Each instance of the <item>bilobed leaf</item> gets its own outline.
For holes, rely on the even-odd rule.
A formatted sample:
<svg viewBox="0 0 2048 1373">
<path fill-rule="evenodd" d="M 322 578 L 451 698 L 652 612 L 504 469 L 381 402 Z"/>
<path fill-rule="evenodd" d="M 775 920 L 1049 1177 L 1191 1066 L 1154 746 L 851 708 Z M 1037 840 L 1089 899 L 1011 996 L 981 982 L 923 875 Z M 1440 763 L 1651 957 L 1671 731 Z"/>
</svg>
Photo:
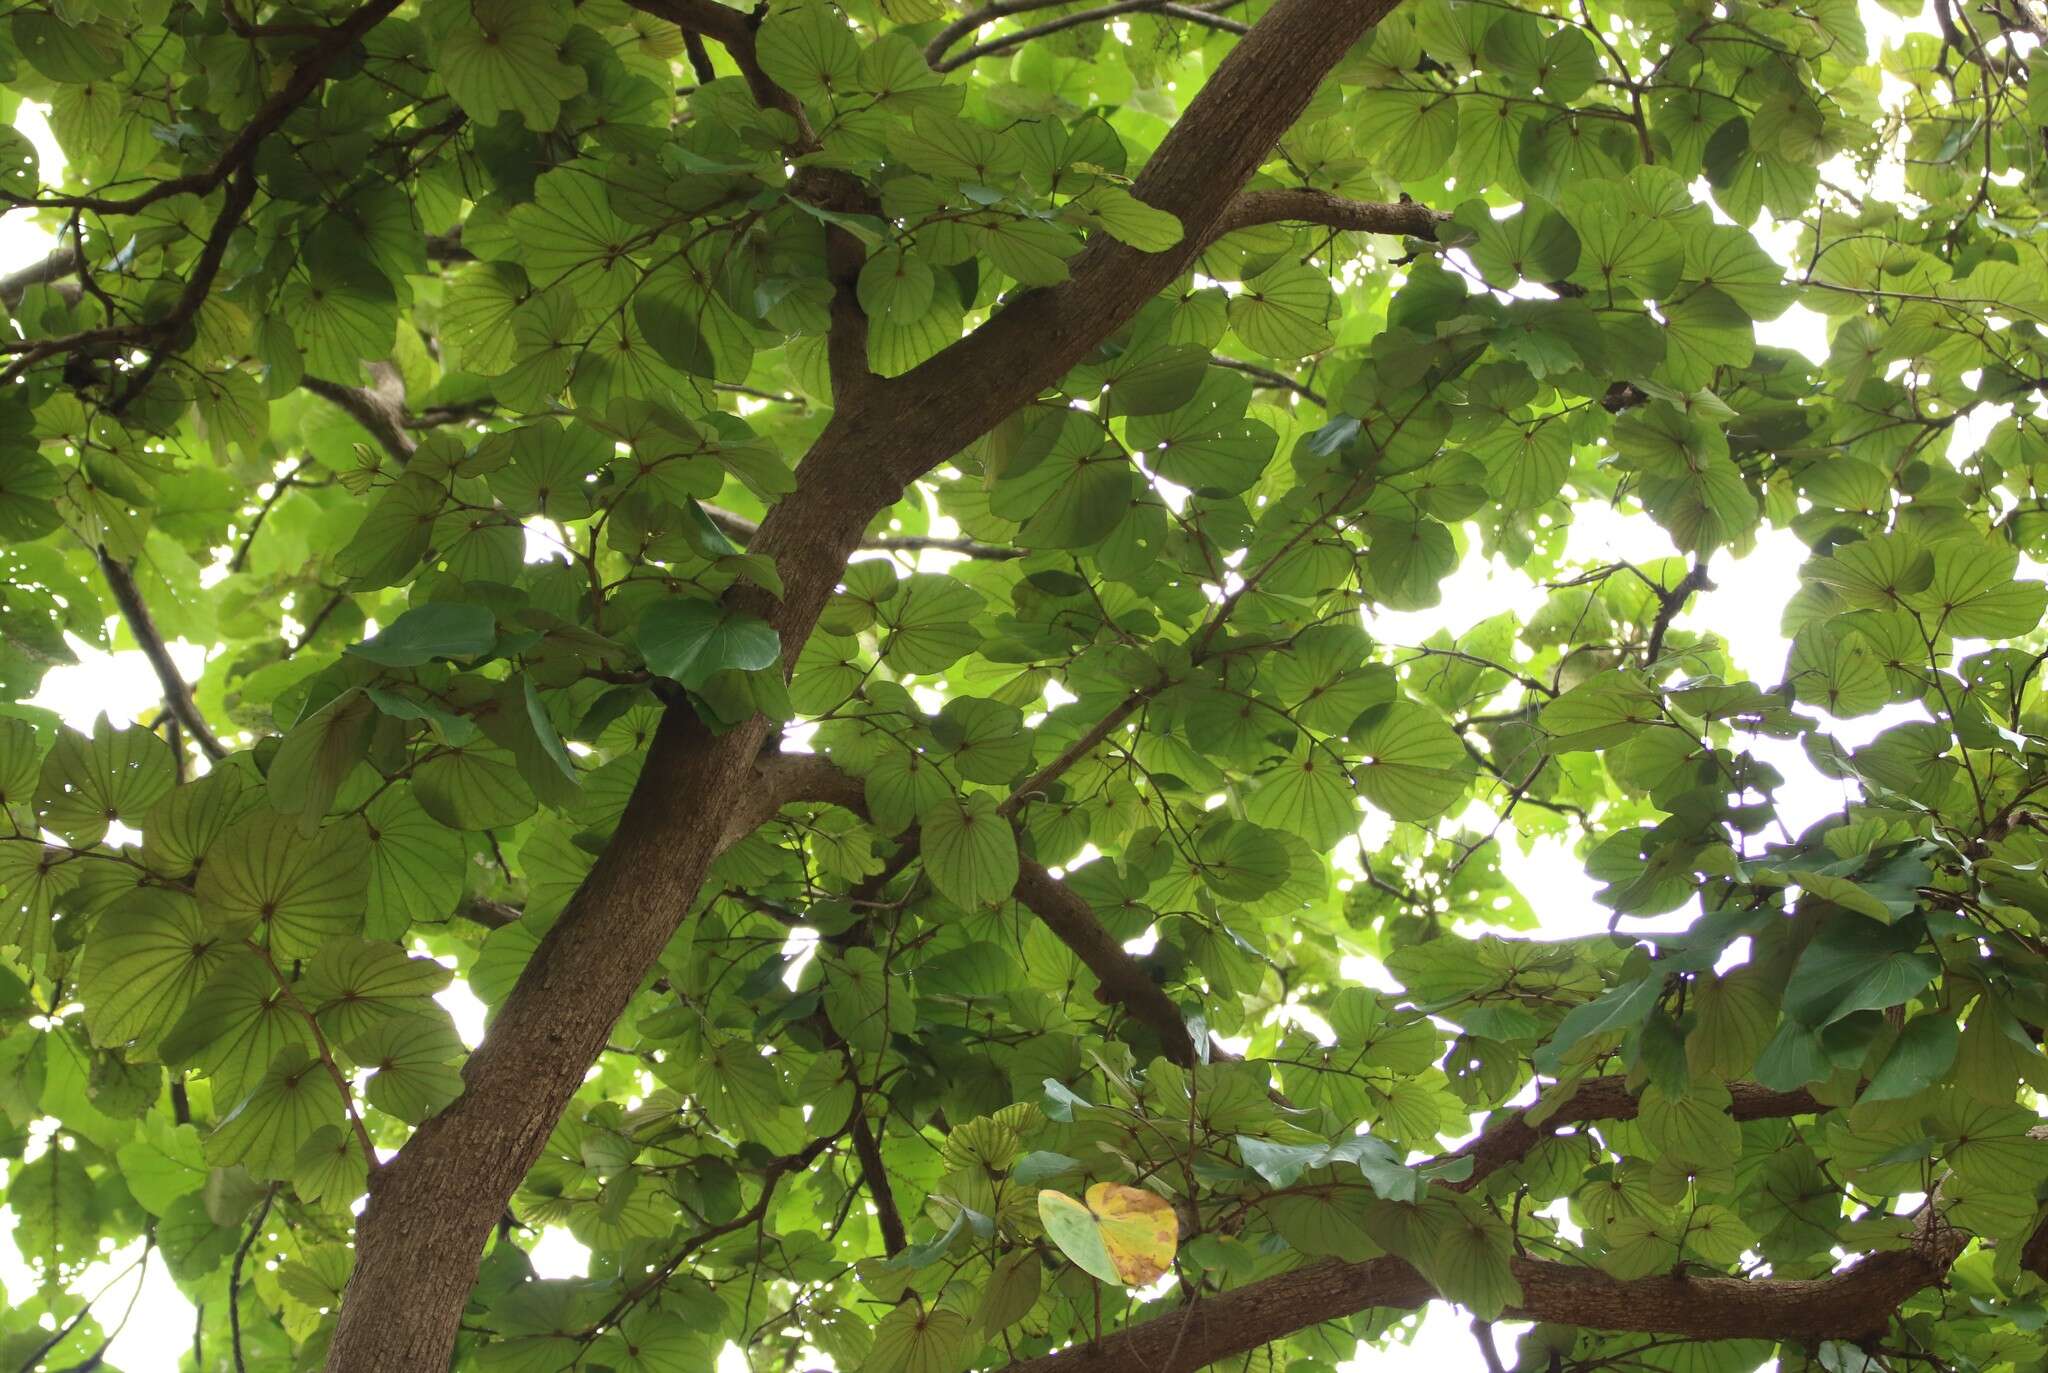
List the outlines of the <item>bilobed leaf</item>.
<svg viewBox="0 0 2048 1373">
<path fill-rule="evenodd" d="M 926 1308 L 914 1296 L 901 1303 L 875 1324 L 873 1343 L 859 1373 L 958 1373 L 972 1356 L 975 1341 L 970 1320 L 957 1311 L 939 1307 Z"/>
<path fill-rule="evenodd" d="M 468 852 L 460 835 L 427 814 L 413 795 L 412 788 L 402 784 L 385 789 L 365 809 L 362 820 L 369 843 L 369 871 L 365 905 L 365 934 L 374 939 L 398 938 L 413 922 L 430 923 L 447 918 L 463 895 Z"/>
<path fill-rule="evenodd" d="M 173 785 L 177 777 L 173 757 L 161 739 L 141 728 L 117 729 L 102 715 L 89 737 L 68 729 L 60 732 L 43 762 L 36 797 L 36 809 L 42 825 L 78 845 L 97 843 L 112 822 L 135 824 Z"/>
<path fill-rule="evenodd" d="M 486 607 L 465 602 L 437 602 L 409 609 L 371 640 L 349 646 L 345 652 L 385 667 L 416 667 L 437 659 L 472 658 L 489 651 L 495 639 L 495 619 Z"/>
<path fill-rule="evenodd" d="M 536 801 L 517 769 L 502 752 L 479 747 L 438 750 L 414 770 L 414 797 L 428 816 L 451 829 L 473 831 L 501 828 L 516 824 L 533 813 Z"/>
<path fill-rule="evenodd" d="M 79 976 L 79 991 L 86 1003 L 85 1019 L 97 1045 L 116 1045 L 135 1042 L 145 1048 L 177 1022 L 201 987 L 225 964 L 233 946 L 218 930 L 210 928 L 195 901 L 164 892 L 125 909 L 108 913 L 94 926 Z"/>
<path fill-rule="evenodd" d="M 251 1091 L 224 1116 L 205 1141 L 205 1159 L 218 1168 L 239 1164 L 258 1178 L 284 1178 L 292 1172 L 302 1147 L 322 1128 L 342 1118 L 343 1104 L 336 1086 L 322 1064 L 302 1047 L 291 1046 L 277 1054 Z"/>
<path fill-rule="evenodd" d="M 1718 1080 L 1706 1079 L 1689 1083 L 1682 1092 L 1675 1092 L 1653 1083 L 1642 1091 L 1638 1119 L 1644 1134 L 1666 1159 L 1704 1169 L 1732 1164 L 1741 1149 L 1740 1128 L 1729 1112 L 1729 1092 Z"/>
<path fill-rule="evenodd" d="M 257 933 L 277 958 L 305 959 L 328 940 L 360 929 L 368 877 L 367 847 L 361 832 L 348 825 L 328 825 L 308 840 L 288 819 L 259 812 L 238 823 L 224 835 L 200 873 L 195 889 L 200 909 L 210 925 L 234 934 Z"/>
<path fill-rule="evenodd" d="M 1397 702 L 1376 710 L 1351 743 L 1360 757 L 1353 774 L 1360 792 L 1375 805 L 1397 819 L 1418 821 L 1428 819 L 1446 810 L 1462 795 L 1475 768 L 1462 744 L 1433 710 L 1412 702 Z"/>
<path fill-rule="evenodd" d="M 1275 267 L 1247 282 L 1245 291 L 1229 300 L 1229 325 L 1249 349 L 1268 357 L 1291 361 L 1328 348 L 1334 340 L 1325 324 L 1334 302 L 1327 279 L 1311 268 L 1290 264 Z"/>
<path fill-rule="evenodd" d="M 844 21 L 830 5 L 814 2 L 785 4 L 771 11 L 761 24 L 756 36 L 757 57 L 764 72 L 773 82 L 804 100 L 826 99 L 842 93 L 850 94 L 857 88 L 861 51 Z"/>
<path fill-rule="evenodd" d="M 462 1080 L 457 1063 L 464 1048 L 444 1014 L 396 1014 L 382 1017 L 344 1042 L 351 1059 L 372 1073 L 364 1094 L 371 1105 L 410 1123 L 419 1124 L 461 1094 Z"/>
<path fill-rule="evenodd" d="M 457 22 L 441 41 L 440 70 L 450 94 L 467 113 L 486 125 L 495 122 L 500 111 L 517 112 L 528 129 L 545 130 L 557 123 L 561 102 L 584 92 L 586 81 L 583 69 L 561 58 L 560 47 L 569 25 L 568 11 L 551 3 L 530 3 L 526 0 L 481 0 L 467 7 L 466 22 Z"/>
<path fill-rule="evenodd" d="M 2048 583 L 2016 579 L 2017 551 L 1971 540 L 1944 542 L 1932 548 L 1932 576 L 1928 587 L 1911 600 L 1926 621 L 1941 631 L 1961 637 L 2004 638 L 2033 632 L 2041 624 L 2044 608 L 2048 608 Z"/>
<path fill-rule="evenodd" d="M 730 670 L 753 671 L 770 667 L 781 659 L 780 639 L 766 622 L 741 612 L 729 611 L 710 601 L 678 598 L 655 602 L 641 617 L 636 639 L 650 670 L 690 687 L 699 687 L 715 672 Z"/>
<path fill-rule="evenodd" d="M 972 587 L 952 578 L 919 573 L 903 580 L 897 593 L 883 608 L 883 619 L 889 630 L 883 642 L 883 659 L 890 667 L 909 672 L 936 672 L 951 666 L 980 642 L 981 634 L 971 621 L 986 603 Z"/>
<path fill-rule="evenodd" d="M 997 801 L 990 793 L 978 792 L 962 797 L 950 797 L 924 811 L 919 817 L 923 857 L 933 884 L 949 899 L 970 909 L 1009 897 L 1018 879 L 1018 854 L 1009 821 L 997 813 Z"/>
<path fill-rule="evenodd" d="M 296 995 L 313 1012 L 328 1036 L 350 1042 L 390 1017 L 418 1013 L 434 994 L 449 983 L 451 971 L 430 959 L 410 957 L 397 945 L 342 937 L 324 944 L 307 965 Z"/>
<path fill-rule="evenodd" d="M 933 270 L 923 258 L 901 249 L 872 255 L 862 268 L 857 281 L 857 293 L 860 305 L 870 318 L 884 317 L 906 322 L 921 319 L 931 308 L 935 286 Z"/>
<path fill-rule="evenodd" d="M 1361 820 L 1349 778 L 1337 760 L 1323 750 L 1310 748 L 1264 777 L 1246 802 L 1246 816 L 1263 826 L 1299 835 L 1320 851 L 1356 830 Z"/>
<path fill-rule="evenodd" d="M 1050 1188 L 1039 1192 L 1039 1215 L 1048 1237 L 1066 1256 L 1096 1279 L 1117 1286 L 1146 1286 L 1171 1269 L 1178 1246 L 1179 1222 L 1171 1203 L 1154 1192 L 1114 1182 L 1100 1182 L 1089 1187 L 1081 1201 Z"/>
</svg>

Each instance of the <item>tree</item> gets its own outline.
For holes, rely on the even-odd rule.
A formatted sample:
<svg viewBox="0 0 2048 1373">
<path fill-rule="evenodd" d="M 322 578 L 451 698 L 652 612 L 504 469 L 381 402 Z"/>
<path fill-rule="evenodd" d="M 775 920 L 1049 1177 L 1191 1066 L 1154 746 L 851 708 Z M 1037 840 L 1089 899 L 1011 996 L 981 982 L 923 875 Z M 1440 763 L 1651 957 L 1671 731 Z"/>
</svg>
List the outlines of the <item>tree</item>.
<svg viewBox="0 0 2048 1373">
<path fill-rule="evenodd" d="M 9 101 L 47 101 L 61 173 L 13 134 L 5 197 L 57 234 L 51 254 L 0 283 L 16 328 L 0 345 L 0 677 L 0 1120 L 17 1241 L 43 1280 L 0 1317 L 0 1351 L 26 1369 L 97 1364 L 111 1319 L 74 1280 L 104 1244 L 143 1239 L 200 1307 L 192 1361 L 207 1368 L 699 1370 L 733 1340 L 760 1366 L 924 1373 L 1331 1366 L 1432 1298 L 1468 1308 L 1492 1369 L 2039 1368 L 2048 1021 L 2048 715 L 2040 680 L 2048 510 L 2041 15 L 2031 0 L 1937 0 L 1928 27 L 1875 55 L 1848 0 L 1410 0 L 999 0 L 965 13 L 930 0 L 307 1 L 21 6 L 0 32 Z M 1800 540 L 1783 681 L 1746 681 L 1712 627 L 1680 623 L 1716 556 Z M 70 636 L 143 650 L 163 686 L 159 718 L 77 733 L 28 703 Z M 1483 555 L 1543 585 L 1542 609 L 1405 644 L 1381 626 Z M 1516 889 L 1501 846 L 1549 836 L 1575 844 L 1614 919 L 1609 935 L 1543 939 L 1545 891 Z M 1650 563 L 1566 558 L 1572 519 L 1596 502 L 1656 522 L 1674 554 Z M 1777 818 L 1788 749 L 1840 786 L 1840 809 L 1797 831 Z M 525 1246 L 557 1225 L 592 1249 L 588 1280 L 536 1279 Z M 1825 361 L 1756 341 L 1793 304 L 1825 317 Z M 433 996 L 458 973 L 491 1013 L 470 1049 Z M 210 649 L 196 684 L 171 659 L 178 638 Z M 1360 986 L 1346 959 L 1374 959 L 1398 991 Z M 1488 1322 L 1537 1323 L 1503 1355 Z"/>
</svg>

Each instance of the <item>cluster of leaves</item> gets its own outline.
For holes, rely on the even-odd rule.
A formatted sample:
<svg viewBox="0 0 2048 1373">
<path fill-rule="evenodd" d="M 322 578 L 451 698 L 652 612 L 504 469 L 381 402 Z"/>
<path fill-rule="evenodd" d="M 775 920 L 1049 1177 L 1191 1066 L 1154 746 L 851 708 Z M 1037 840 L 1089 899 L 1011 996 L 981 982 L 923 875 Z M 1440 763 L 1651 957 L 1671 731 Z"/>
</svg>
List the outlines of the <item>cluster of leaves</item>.
<svg viewBox="0 0 2048 1373">
<path fill-rule="evenodd" d="M 106 1249 L 141 1239 L 199 1306 L 198 1358 L 317 1368 L 352 1267 L 352 1214 L 376 1167 L 461 1092 L 465 1046 L 437 995 L 456 977 L 495 1015 L 620 824 L 665 711 L 722 731 L 764 713 L 828 762 L 837 781 L 734 836 L 512 1204 L 463 1319 L 462 1368 L 700 1370 L 731 1340 L 766 1367 L 813 1349 L 871 1373 L 945 1373 L 1045 1354 L 1150 1314 L 1103 1286 L 1172 1279 L 1189 1301 L 1334 1260 L 1396 1256 L 1482 1318 L 1529 1307 L 1517 1263 L 1558 1256 L 1623 1281 L 1679 1272 L 1799 1279 L 1927 1242 L 1913 1193 L 1979 1244 L 1858 1335 L 1957 1367 L 2039 1368 L 2048 913 L 2043 588 L 2019 561 L 2048 556 L 2048 268 L 2039 233 L 2045 84 L 2025 0 L 1938 2 L 1943 27 L 1872 56 L 1854 3 L 1424 3 L 1396 9 L 1333 69 L 1251 186 L 1274 206 L 1197 245 L 1129 188 L 1190 97 L 1267 6 L 1143 6 L 1026 36 L 1079 6 L 1000 5 L 965 27 L 937 0 L 791 0 L 709 24 L 692 4 L 475 0 L 345 6 L 87 2 L 16 10 L 0 28 L 6 106 L 47 101 L 61 176 L 12 135 L 2 200 L 43 207 L 53 259 L 9 280 L 0 445 L 0 1159 L 35 1291 L 8 1293 L 0 1361 L 57 1368 L 94 1358 L 113 1322 L 76 1280 Z M 874 528 L 791 665 L 758 607 L 791 589 L 750 540 L 857 376 L 901 377 L 1107 243 L 1194 252 L 1189 271 L 1053 386 L 916 483 Z M 1715 634 L 1675 624 L 1716 552 L 1747 553 L 1770 530 L 1811 550 L 1780 611 L 1793 649 L 1781 683 L 1744 681 Z M 212 650 L 194 687 L 168 672 L 161 719 L 79 733 L 28 702 L 72 641 L 152 650 L 180 637 Z M 1865 1367 L 1849 1344 L 1605 1334 L 1536 1307 L 1523 1367 Z M 1496 555 L 1549 589 L 1540 610 L 1405 644 L 1376 632 L 1376 612 L 1429 610 L 1462 560 Z M 1505 876 L 1500 845 L 1548 835 L 1579 844 L 1618 933 L 1540 940 L 1543 898 Z M 1474 1119 L 1616 1079 L 1629 1107 L 1500 1152 L 1444 1150 Z M 1647 565 L 1566 561 L 1573 515 L 1595 503 L 1648 517 L 1680 555 Z M 1263 1346 L 1270 1367 L 1328 1369 L 1402 1314 L 1373 1308 Z M 1842 810 L 1793 835 L 1773 807 L 1788 744 L 1841 786 Z M 525 1250 L 549 1226 L 592 1249 L 588 1279 L 538 1280 Z M 1755 342 L 1795 302 L 1827 318 L 1825 362 Z M 1408 242 L 1359 232 L 1358 209 L 1405 198 L 1436 211 Z M 1823 183 L 1836 157 L 1867 179 L 1905 168 L 1894 201 Z M 1791 274 L 1746 229 L 1763 216 L 1799 228 Z M 1634 937 L 1622 921 L 1692 909 L 1684 933 Z"/>
</svg>

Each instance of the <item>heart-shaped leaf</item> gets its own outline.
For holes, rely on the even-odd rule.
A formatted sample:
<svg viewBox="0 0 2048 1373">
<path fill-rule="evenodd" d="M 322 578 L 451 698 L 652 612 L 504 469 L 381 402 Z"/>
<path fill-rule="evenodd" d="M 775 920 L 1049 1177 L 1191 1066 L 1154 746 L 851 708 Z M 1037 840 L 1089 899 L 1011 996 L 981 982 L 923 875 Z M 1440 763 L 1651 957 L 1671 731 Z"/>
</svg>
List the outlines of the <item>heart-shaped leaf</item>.
<svg viewBox="0 0 2048 1373">
<path fill-rule="evenodd" d="M 1039 1193 L 1039 1212 L 1048 1236 L 1067 1258 L 1101 1281 L 1114 1285 L 1145 1286 L 1170 1269 L 1178 1246 L 1178 1217 L 1168 1202 L 1153 1192 L 1109 1181 L 1091 1185 L 1082 1201 L 1050 1188 Z"/>
</svg>

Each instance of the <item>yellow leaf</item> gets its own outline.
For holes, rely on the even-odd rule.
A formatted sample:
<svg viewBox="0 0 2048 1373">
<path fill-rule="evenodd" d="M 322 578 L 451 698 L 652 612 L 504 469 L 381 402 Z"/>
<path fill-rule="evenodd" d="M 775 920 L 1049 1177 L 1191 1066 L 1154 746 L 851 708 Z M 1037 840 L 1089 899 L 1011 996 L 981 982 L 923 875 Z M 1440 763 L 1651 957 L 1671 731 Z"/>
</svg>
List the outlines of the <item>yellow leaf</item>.
<svg viewBox="0 0 2048 1373">
<path fill-rule="evenodd" d="M 1052 1189 L 1040 1191 L 1040 1215 L 1050 1238 L 1069 1259 L 1103 1282 L 1142 1287 L 1156 1280 L 1171 1267 L 1178 1245 L 1178 1218 L 1168 1201 L 1153 1192 L 1112 1182 L 1100 1182 L 1086 1190 L 1085 1204 Z"/>
</svg>

